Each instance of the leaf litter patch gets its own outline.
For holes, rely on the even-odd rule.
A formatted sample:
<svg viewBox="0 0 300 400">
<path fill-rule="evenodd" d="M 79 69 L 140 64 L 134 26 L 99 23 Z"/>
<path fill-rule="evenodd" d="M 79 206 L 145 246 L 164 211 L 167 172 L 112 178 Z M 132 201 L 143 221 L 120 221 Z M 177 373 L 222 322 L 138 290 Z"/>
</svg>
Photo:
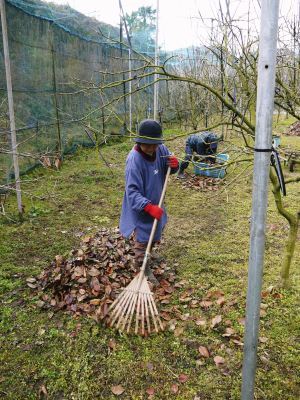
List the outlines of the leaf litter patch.
<svg viewBox="0 0 300 400">
<path fill-rule="evenodd" d="M 71 250 L 68 258 L 59 255 L 42 271 L 38 277 L 29 277 L 26 284 L 38 294 L 37 306 L 52 313 L 61 310 L 68 311 L 76 316 L 85 315 L 99 322 L 105 319 L 109 307 L 121 290 L 128 285 L 138 272 L 134 266 L 133 239 L 125 239 L 116 228 L 111 229 L 103 228 L 93 236 L 84 237 L 78 249 Z M 181 287 L 176 282 L 175 270 L 168 267 L 165 261 L 162 259 L 158 261 L 153 261 L 151 266 L 154 274 L 159 282 L 158 286 L 153 289 L 155 300 L 158 304 L 164 305 L 170 303 L 170 298 L 176 287 Z"/>
<path fill-rule="evenodd" d="M 290 136 L 300 136 L 300 121 L 296 121 L 295 123 L 291 125 L 287 132 L 285 132 L 285 135 Z"/>
<path fill-rule="evenodd" d="M 185 179 L 176 179 L 176 182 L 186 189 L 193 189 L 199 191 L 207 192 L 212 191 L 216 191 L 220 189 L 224 183 L 224 179 L 216 178 L 212 178 L 203 176 L 193 175 L 186 173 L 186 175 Z"/>
</svg>

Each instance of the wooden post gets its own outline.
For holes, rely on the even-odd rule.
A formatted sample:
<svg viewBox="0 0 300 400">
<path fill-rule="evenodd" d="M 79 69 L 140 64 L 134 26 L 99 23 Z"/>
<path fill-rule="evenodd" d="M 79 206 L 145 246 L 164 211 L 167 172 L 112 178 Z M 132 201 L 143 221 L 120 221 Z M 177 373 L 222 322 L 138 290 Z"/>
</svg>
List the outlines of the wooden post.
<svg viewBox="0 0 300 400">
<path fill-rule="evenodd" d="M 20 180 L 19 169 L 18 154 L 17 149 L 16 128 L 15 123 L 14 108 L 12 86 L 11 72 L 8 43 L 7 26 L 5 6 L 5 0 L 0 0 L 1 21 L 2 29 L 3 45 L 6 75 L 7 91 L 9 111 L 10 125 L 10 133 L 11 139 L 14 170 L 16 186 L 16 190 L 18 209 L 20 216 L 23 212 Z"/>
</svg>

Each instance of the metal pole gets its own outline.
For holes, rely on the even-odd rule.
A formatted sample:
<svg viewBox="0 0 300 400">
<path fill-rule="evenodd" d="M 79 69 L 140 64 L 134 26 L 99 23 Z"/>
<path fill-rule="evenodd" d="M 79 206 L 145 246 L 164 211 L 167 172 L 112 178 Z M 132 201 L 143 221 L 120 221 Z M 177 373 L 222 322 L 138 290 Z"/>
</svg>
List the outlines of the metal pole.
<svg viewBox="0 0 300 400">
<path fill-rule="evenodd" d="M 129 63 L 129 126 L 130 134 L 131 136 L 132 124 L 132 92 L 132 81 L 131 83 L 132 73 L 131 56 L 131 48 L 128 49 Z"/>
<path fill-rule="evenodd" d="M 253 400 L 254 392 L 259 324 L 264 253 L 265 239 L 265 227 L 267 207 L 269 173 L 270 165 L 270 152 L 260 151 L 255 151 L 254 163 L 251 230 L 250 239 L 250 245 L 246 315 L 246 321 L 244 341 L 244 355 L 242 375 L 242 400 Z M 256 118 L 255 149 L 270 149 L 272 142 L 272 122 L 274 101 L 275 75 L 277 43 L 278 21 L 279 0 L 261 0 L 261 18 L 258 69 Z"/>
<path fill-rule="evenodd" d="M 62 142 L 60 124 L 59 111 L 57 93 L 56 77 L 55 56 L 55 52 L 53 42 L 53 24 L 52 27 L 51 51 L 52 57 L 52 68 L 53 88 L 53 99 L 54 103 L 56 120 L 57 124 L 57 143 L 56 147 L 59 157 L 62 158 L 62 152 L 63 154 L 62 147 Z"/>
<path fill-rule="evenodd" d="M 12 150 L 16 188 L 17 201 L 19 214 L 22 214 L 23 212 L 21 192 L 18 157 L 17 149 L 16 128 L 15 123 L 14 108 L 12 86 L 11 72 L 9 52 L 8 41 L 7 28 L 7 24 L 5 6 L 5 0 L 0 0 L 1 21 L 2 27 L 3 47 L 5 64 L 6 76 L 7 90 L 9 113 Z"/>
<path fill-rule="evenodd" d="M 159 21 L 159 0 L 157 0 L 156 19 L 156 32 L 155 51 L 155 67 L 158 63 L 158 37 L 159 29 L 158 31 Z M 155 82 L 154 84 L 154 101 L 153 114 L 153 118 L 155 121 L 157 117 L 158 103 L 158 82 Z M 154 81 L 156 81 L 158 79 L 158 75 L 156 72 L 154 75 Z M 157 69 L 158 68 L 155 68 L 155 72 Z"/>
<path fill-rule="evenodd" d="M 125 134 L 127 130 L 127 118 L 126 93 L 126 79 L 124 70 L 123 66 L 124 62 L 123 57 L 123 23 L 121 6 L 121 2 L 119 2 L 120 6 L 120 30 L 119 34 L 120 48 L 120 53 L 122 70 L 123 88 L 123 94 L 124 114 L 124 122 L 123 127 L 124 131 L 123 133 Z"/>
<path fill-rule="evenodd" d="M 131 95 L 132 88 L 132 84 L 131 80 L 132 74 L 132 62 L 131 55 L 132 45 L 126 20 L 121 0 L 119 0 L 120 17 L 124 19 L 123 20 L 127 38 L 129 46 L 128 52 L 129 62 L 129 112 L 129 126 L 130 134 L 131 136 L 132 122 L 132 93 Z"/>
</svg>

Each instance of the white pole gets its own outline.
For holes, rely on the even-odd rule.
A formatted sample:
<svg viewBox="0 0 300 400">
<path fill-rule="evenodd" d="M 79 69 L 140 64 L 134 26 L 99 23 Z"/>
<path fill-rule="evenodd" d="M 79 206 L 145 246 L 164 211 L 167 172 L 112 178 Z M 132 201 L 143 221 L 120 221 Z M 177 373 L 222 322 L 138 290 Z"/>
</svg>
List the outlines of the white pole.
<svg viewBox="0 0 300 400">
<path fill-rule="evenodd" d="M 128 51 L 129 61 L 129 128 L 130 134 L 131 136 L 132 124 L 132 93 L 131 95 L 132 89 L 132 84 L 131 80 L 132 76 L 131 56 L 131 49 L 130 47 Z"/>
<path fill-rule="evenodd" d="M 262 151 L 255 151 L 254 162 L 252 205 L 252 213 L 249 262 L 245 333 L 244 342 L 244 355 L 242 375 L 242 400 L 252 400 L 254 396 L 254 389 L 257 353 L 257 347 L 259 327 L 261 294 L 265 240 L 265 228 L 268 194 L 268 187 L 270 163 L 270 152 L 266 150 L 271 148 L 272 140 L 272 123 L 274 100 L 278 23 L 279 0 L 262 0 L 258 68 L 256 119 L 255 149 Z"/>
<path fill-rule="evenodd" d="M 158 63 L 158 38 L 159 28 L 158 30 L 159 24 L 159 0 L 157 0 L 156 17 L 156 32 L 155 51 L 155 65 L 159 64 Z M 154 100 L 153 115 L 153 119 L 155 120 L 157 119 L 158 101 L 158 91 L 159 87 L 158 86 L 158 82 L 155 82 L 154 84 Z M 155 73 L 154 76 L 154 80 L 156 81 L 158 78 L 158 74 Z"/>
<path fill-rule="evenodd" d="M 18 158 L 17 149 L 16 128 L 15 123 L 14 108 L 12 86 L 11 72 L 10 63 L 8 42 L 7 27 L 5 4 L 5 0 L 0 0 L 1 21 L 2 29 L 3 45 L 6 75 L 7 91 L 9 112 L 11 141 L 14 170 L 15 178 L 18 210 L 21 215 L 23 212 L 21 193 Z"/>
</svg>

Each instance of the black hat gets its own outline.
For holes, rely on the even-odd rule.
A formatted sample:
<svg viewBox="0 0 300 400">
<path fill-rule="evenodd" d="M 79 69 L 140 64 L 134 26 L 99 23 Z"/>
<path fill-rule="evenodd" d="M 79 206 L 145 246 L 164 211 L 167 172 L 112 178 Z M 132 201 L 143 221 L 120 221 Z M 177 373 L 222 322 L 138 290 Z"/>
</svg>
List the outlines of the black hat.
<svg viewBox="0 0 300 400">
<path fill-rule="evenodd" d="M 149 119 L 142 121 L 139 126 L 138 135 L 135 139 L 135 142 L 139 143 L 150 144 L 162 144 L 163 142 L 162 129 L 160 125 L 157 121 Z"/>
</svg>

